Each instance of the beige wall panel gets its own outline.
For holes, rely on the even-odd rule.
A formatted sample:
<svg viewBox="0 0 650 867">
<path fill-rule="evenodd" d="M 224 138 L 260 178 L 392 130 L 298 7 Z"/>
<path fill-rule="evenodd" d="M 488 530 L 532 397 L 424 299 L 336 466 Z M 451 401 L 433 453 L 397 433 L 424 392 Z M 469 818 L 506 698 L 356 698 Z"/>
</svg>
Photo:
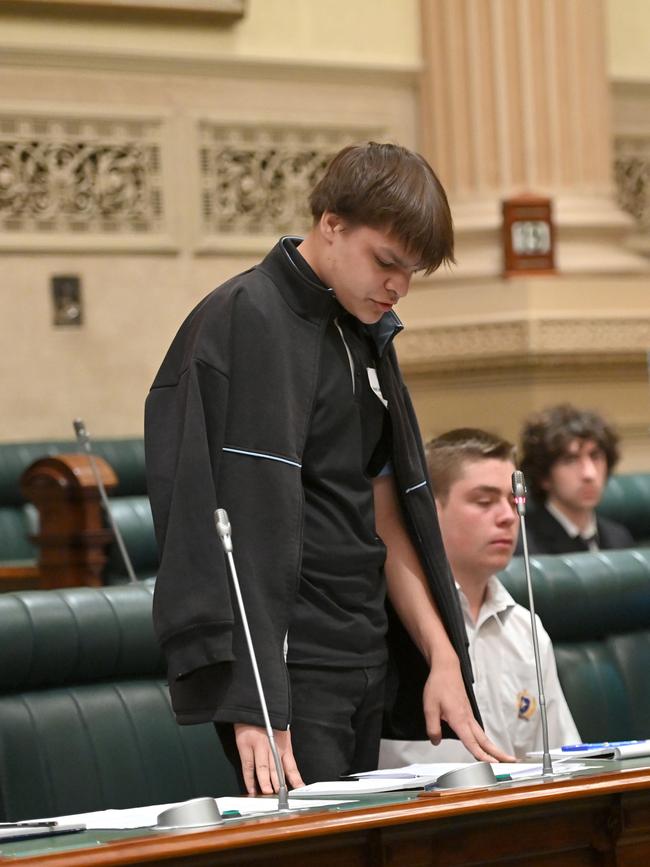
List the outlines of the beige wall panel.
<svg viewBox="0 0 650 867">
<path fill-rule="evenodd" d="M 608 72 L 612 79 L 623 79 L 650 80 L 650 53 L 648 49 L 650 38 L 650 4 L 645 0 L 606 0 L 607 23 Z"/>
<path fill-rule="evenodd" d="M 650 388 L 647 353 L 650 346 L 650 296 L 647 279 L 630 277 L 534 278 L 499 281 L 452 281 L 442 273 L 416 283 L 408 297 L 400 303 L 400 314 L 407 326 L 396 345 L 425 436 L 434 436 L 456 426 L 488 427 L 516 440 L 523 419 L 531 412 L 562 400 L 603 411 L 619 428 L 623 442 L 622 469 L 650 469 Z"/>
<path fill-rule="evenodd" d="M 147 71 L 146 62 L 139 71 L 4 67 L 0 76 L 0 116 L 33 114 L 47 122 L 53 118 L 144 116 L 161 120 L 161 157 L 167 172 L 163 197 L 167 233 L 165 245 L 145 234 L 127 241 L 137 243 L 142 252 L 134 254 L 123 239 L 70 233 L 52 240 L 46 232 L 17 233 L 0 239 L 0 267 L 2 271 L 0 334 L 3 344 L 3 411 L 0 421 L 0 441 L 72 435 L 71 418 L 82 415 L 94 436 L 139 435 L 142 431 L 142 405 L 149 386 L 175 331 L 194 304 L 217 284 L 259 260 L 276 237 L 249 237 L 245 253 L 226 239 L 220 255 L 200 224 L 198 124 L 204 122 L 249 129 L 253 142 L 269 128 L 303 128 L 308 139 L 311 129 L 379 130 L 381 135 L 414 146 L 416 138 L 416 96 L 413 76 L 389 75 L 382 69 L 361 75 L 342 66 L 331 76 L 309 67 L 259 65 L 241 70 L 234 64 L 202 68 L 199 73 L 170 64 L 166 75 Z M 78 274 L 83 282 L 84 324 L 80 327 L 53 327 L 49 282 L 52 275 Z"/>
<path fill-rule="evenodd" d="M 224 26 L 188 15 L 180 17 L 132 16 L 126 11 L 117 12 L 113 16 L 85 14 L 36 14 L 33 8 L 24 15 L 16 14 L 17 4 L 10 4 L 13 11 L 0 10 L 0 43 L 13 48 L 28 48 L 78 50 L 129 56 L 225 57 L 242 60 L 259 59 L 326 64 L 340 63 L 358 65 L 366 63 L 400 67 L 418 62 L 420 54 L 417 0 L 330 0 L 326 3 L 315 0 L 248 0 L 248 11 L 244 18 L 232 25 Z"/>
<path fill-rule="evenodd" d="M 480 373 L 451 372 L 443 376 L 410 374 L 407 378 L 425 440 L 454 428 L 468 426 L 485 428 L 499 433 L 518 443 L 522 423 L 528 414 L 541 408 L 565 401 L 601 412 L 617 426 L 621 439 L 621 471 L 650 471 L 650 390 L 644 358 L 638 357 L 636 362 L 625 365 L 582 367 L 572 364 L 570 358 L 556 367 L 531 367 L 530 362 L 522 357 L 520 368 Z"/>
</svg>

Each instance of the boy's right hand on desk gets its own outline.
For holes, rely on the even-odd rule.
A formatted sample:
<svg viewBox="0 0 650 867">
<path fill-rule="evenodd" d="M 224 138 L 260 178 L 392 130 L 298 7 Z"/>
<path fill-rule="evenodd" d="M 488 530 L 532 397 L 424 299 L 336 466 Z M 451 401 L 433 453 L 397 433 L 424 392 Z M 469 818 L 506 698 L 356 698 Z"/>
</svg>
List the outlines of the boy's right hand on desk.
<svg viewBox="0 0 650 867">
<path fill-rule="evenodd" d="M 241 763 L 245 787 L 249 795 L 255 795 L 259 789 L 263 794 L 272 794 L 278 791 L 279 785 L 273 756 L 265 728 L 246 724 L 234 724 L 234 732 Z M 283 731 L 274 730 L 274 738 L 289 789 L 304 785 L 293 755 L 289 730 Z"/>
</svg>

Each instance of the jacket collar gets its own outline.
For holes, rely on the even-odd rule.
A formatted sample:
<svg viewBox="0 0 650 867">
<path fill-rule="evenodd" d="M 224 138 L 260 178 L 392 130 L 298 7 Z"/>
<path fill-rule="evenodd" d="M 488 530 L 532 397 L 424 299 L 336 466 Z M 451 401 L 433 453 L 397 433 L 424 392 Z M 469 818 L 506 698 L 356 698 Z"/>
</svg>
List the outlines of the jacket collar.
<svg viewBox="0 0 650 867">
<path fill-rule="evenodd" d="M 333 318 L 341 313 L 342 309 L 336 298 L 334 291 L 319 281 L 312 279 L 300 269 L 292 257 L 292 252 L 303 239 L 298 236 L 283 236 L 258 267 L 271 277 L 286 301 L 294 312 L 303 318 L 317 322 L 325 316 Z M 404 327 L 398 316 L 391 310 L 383 315 L 375 324 L 364 326 L 375 344 L 380 358 L 393 339 Z"/>
</svg>

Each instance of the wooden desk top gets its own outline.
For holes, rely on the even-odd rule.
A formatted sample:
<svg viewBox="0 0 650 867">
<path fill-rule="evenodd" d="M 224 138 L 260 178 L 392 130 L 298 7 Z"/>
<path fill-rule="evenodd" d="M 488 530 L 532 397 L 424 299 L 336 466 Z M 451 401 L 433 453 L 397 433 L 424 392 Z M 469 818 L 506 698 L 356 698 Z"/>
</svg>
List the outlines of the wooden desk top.
<svg viewBox="0 0 650 867">
<path fill-rule="evenodd" d="M 395 803 L 292 814 L 288 816 L 272 815 L 202 831 L 139 834 L 125 838 L 130 832 L 93 832 L 50 840 L 48 854 L 26 854 L 37 849 L 36 840 L 20 851 L 17 843 L 12 854 L 24 856 L 0 859 L 22 867 L 121 867 L 128 865 L 163 864 L 186 867 L 244 864 L 256 867 L 278 861 L 279 867 L 374 865 L 495 864 L 508 857 L 508 864 L 531 864 L 556 857 L 563 867 L 574 864 L 646 864 L 650 862 L 650 768 L 633 768 L 605 773 L 599 768 L 593 775 L 538 783 L 516 783 L 500 789 L 466 791 L 447 794 L 427 793 Z"/>
</svg>

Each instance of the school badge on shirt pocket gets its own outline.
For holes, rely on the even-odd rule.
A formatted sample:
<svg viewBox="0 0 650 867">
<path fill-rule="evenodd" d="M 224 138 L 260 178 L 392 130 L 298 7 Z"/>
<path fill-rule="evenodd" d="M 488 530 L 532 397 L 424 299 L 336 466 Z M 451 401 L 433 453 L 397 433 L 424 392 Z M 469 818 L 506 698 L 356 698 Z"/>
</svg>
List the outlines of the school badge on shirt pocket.
<svg viewBox="0 0 650 867">
<path fill-rule="evenodd" d="M 525 689 L 518 693 L 517 698 L 518 718 L 524 720 L 530 720 L 534 715 L 537 709 L 537 698 Z"/>
</svg>

